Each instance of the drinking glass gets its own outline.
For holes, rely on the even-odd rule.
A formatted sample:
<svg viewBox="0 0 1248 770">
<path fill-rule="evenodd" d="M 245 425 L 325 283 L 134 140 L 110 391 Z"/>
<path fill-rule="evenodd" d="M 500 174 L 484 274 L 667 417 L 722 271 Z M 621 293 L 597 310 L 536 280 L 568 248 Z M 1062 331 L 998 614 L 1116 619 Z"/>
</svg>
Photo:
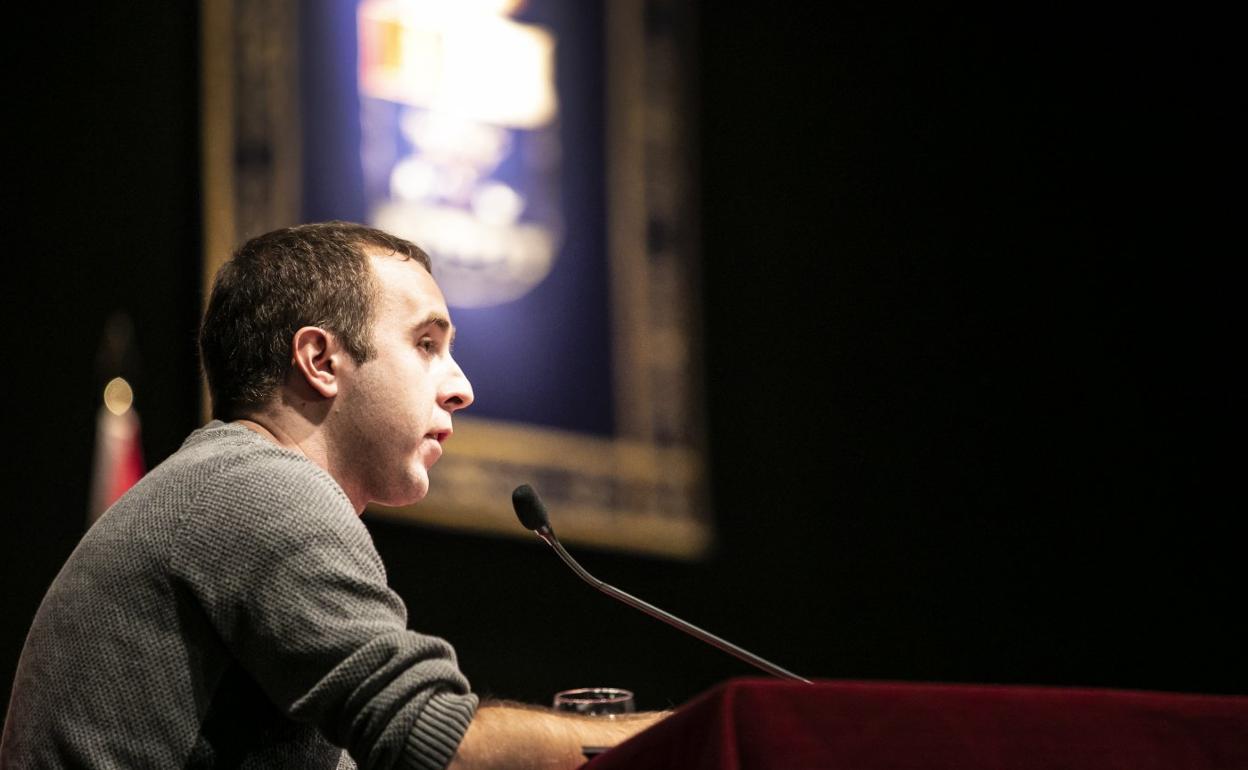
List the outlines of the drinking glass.
<svg viewBox="0 0 1248 770">
<path fill-rule="evenodd" d="M 555 693 L 553 704 L 556 710 L 596 716 L 604 716 L 611 718 L 617 715 L 633 713 L 635 709 L 634 695 L 631 691 L 618 688 L 594 687 L 565 690 Z"/>
</svg>

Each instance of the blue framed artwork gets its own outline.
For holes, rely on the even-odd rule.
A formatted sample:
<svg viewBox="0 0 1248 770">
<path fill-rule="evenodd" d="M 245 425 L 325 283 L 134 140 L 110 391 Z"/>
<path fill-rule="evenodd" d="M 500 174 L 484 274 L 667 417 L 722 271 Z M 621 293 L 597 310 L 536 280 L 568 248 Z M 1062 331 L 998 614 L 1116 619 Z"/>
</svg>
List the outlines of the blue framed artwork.
<svg viewBox="0 0 1248 770">
<path fill-rule="evenodd" d="M 524 535 L 510 508 L 510 493 L 519 483 L 531 483 L 546 501 L 562 539 L 685 559 L 705 554 L 713 539 L 705 487 L 696 327 L 696 226 L 693 202 L 687 56 L 690 21 L 686 3 L 589 0 L 319 0 L 301 3 L 266 0 L 270 25 L 296 32 L 297 49 L 281 51 L 281 35 L 250 30 L 237 17 L 221 24 L 233 47 L 233 110 L 253 113 L 234 117 L 233 187 L 267 188 L 270 199 L 247 204 L 235 193 L 236 230 L 258 211 L 309 221 L 340 219 L 365 222 L 410 239 L 429 252 L 458 329 L 455 356 L 475 385 L 476 404 L 456 420 L 456 435 L 436 469 L 430 497 L 414 507 L 375 509 L 377 515 L 479 531 Z M 296 122 L 272 107 L 278 83 L 293 88 Z M 246 128 L 267 112 L 269 149 L 239 148 L 240 141 L 265 146 L 265 129 Z"/>
</svg>

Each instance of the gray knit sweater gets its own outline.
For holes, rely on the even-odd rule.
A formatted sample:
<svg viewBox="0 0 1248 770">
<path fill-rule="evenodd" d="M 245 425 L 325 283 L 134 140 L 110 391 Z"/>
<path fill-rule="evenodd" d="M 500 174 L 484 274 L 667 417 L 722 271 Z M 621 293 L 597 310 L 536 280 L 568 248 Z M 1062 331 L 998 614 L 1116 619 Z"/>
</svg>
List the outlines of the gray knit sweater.
<svg viewBox="0 0 1248 770">
<path fill-rule="evenodd" d="M 387 587 L 383 566 L 368 533 L 341 489 L 328 474 L 301 455 L 282 449 L 242 426 L 213 422 L 192 434 L 177 453 L 152 471 L 88 531 L 50 588 L 34 620 L 19 663 L 0 748 L 0 767 L 332 768 L 351 765 L 342 748 L 363 768 L 441 768 L 450 760 L 478 705 L 446 641 L 407 630 L 403 601 Z"/>
</svg>

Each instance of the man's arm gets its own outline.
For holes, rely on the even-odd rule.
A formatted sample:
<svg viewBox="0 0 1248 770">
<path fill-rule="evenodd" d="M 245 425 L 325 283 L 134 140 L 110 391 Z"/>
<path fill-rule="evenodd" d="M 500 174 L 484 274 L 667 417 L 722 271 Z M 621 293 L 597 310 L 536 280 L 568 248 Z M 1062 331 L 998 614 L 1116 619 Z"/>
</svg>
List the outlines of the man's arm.
<svg viewBox="0 0 1248 770">
<path fill-rule="evenodd" d="M 547 770 L 558 768 L 575 768 L 586 762 L 582 746 L 614 746 L 666 717 L 671 712 L 651 712 L 616 716 L 612 718 L 564 713 L 525 704 L 498 701 L 481 704 L 447 770 L 492 770 L 496 768 Z"/>
</svg>

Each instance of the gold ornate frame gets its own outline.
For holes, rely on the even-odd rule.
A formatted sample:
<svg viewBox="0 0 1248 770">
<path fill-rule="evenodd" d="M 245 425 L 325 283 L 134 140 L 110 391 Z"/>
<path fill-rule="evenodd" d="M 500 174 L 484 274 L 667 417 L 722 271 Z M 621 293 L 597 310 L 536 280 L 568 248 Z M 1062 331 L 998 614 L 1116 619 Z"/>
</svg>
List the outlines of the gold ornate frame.
<svg viewBox="0 0 1248 770">
<path fill-rule="evenodd" d="M 608 257 L 610 275 L 616 434 L 608 438 L 490 419 L 457 416 L 456 436 L 434 473 L 434 489 L 422 504 L 400 508 L 375 508 L 376 515 L 474 531 L 524 535 L 510 508 L 509 497 L 516 484 L 531 482 L 546 502 L 560 537 L 568 541 L 684 559 L 705 555 L 713 541 L 706 489 L 697 304 L 697 231 L 692 143 L 694 133 L 689 55 L 693 44 L 691 11 L 684 1 L 606 0 Z M 248 237 L 298 221 L 300 170 L 297 73 L 298 5 L 294 0 L 202 0 L 203 63 L 204 269 L 205 287 L 236 244 Z"/>
</svg>

